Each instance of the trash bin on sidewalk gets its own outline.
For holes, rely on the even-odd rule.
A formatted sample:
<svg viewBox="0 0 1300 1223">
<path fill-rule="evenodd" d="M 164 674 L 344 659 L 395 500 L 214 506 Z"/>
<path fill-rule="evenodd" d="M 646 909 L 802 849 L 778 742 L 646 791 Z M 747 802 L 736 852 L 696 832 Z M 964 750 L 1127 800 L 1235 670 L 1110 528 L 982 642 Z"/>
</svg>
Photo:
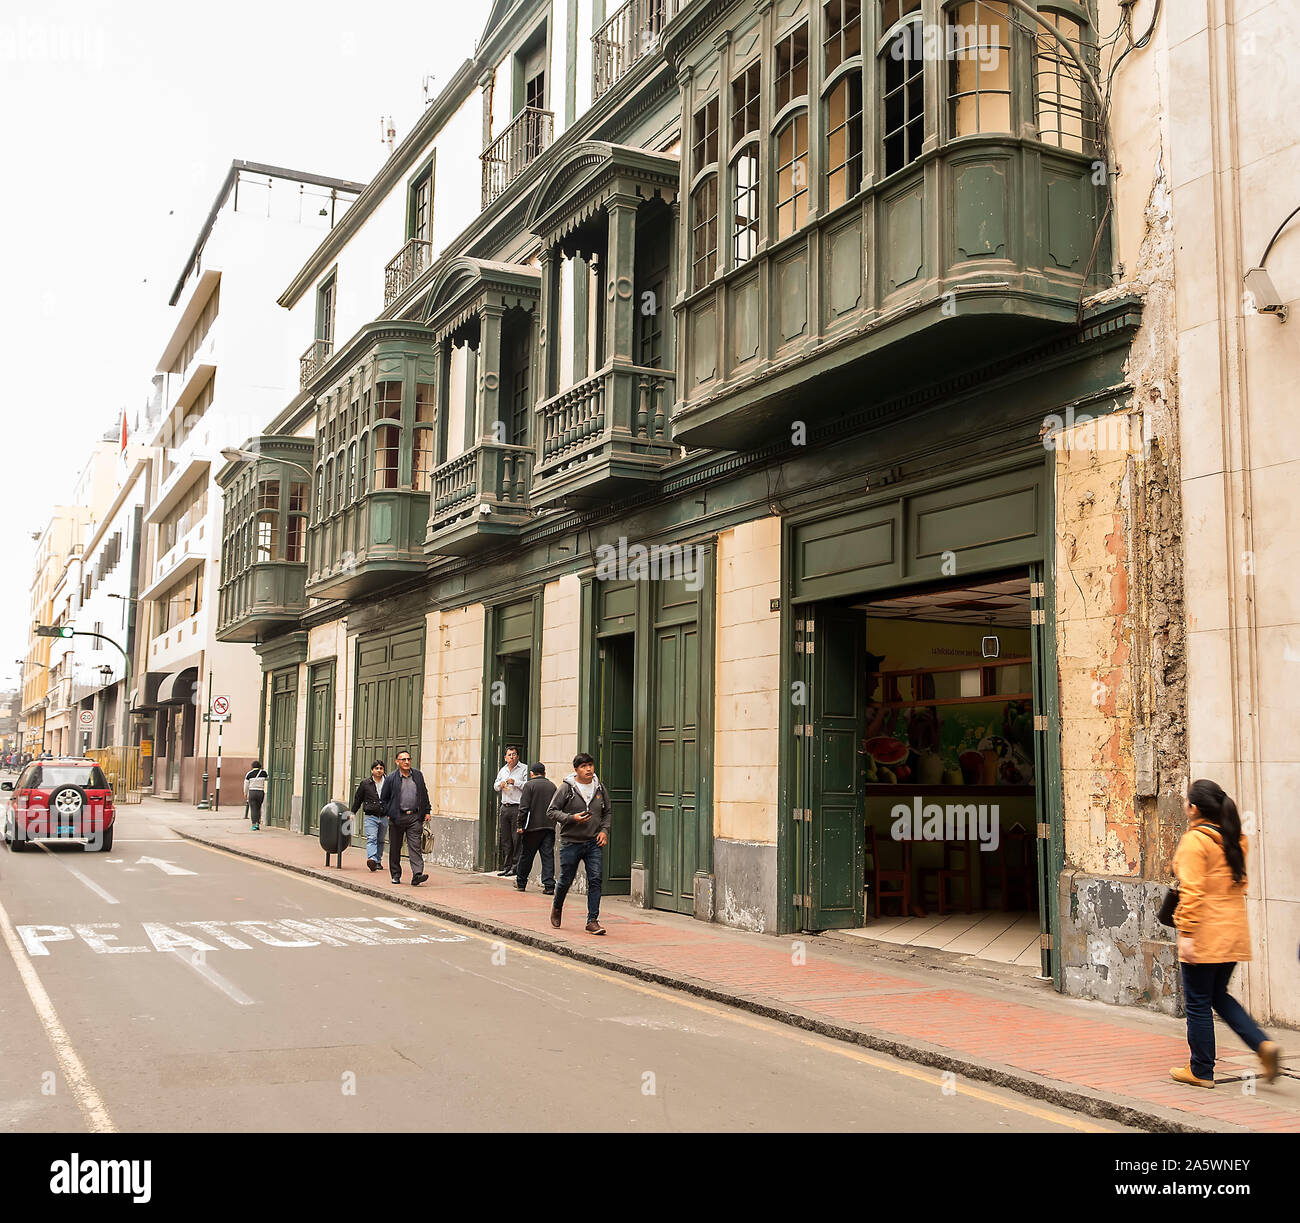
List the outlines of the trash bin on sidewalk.
<svg viewBox="0 0 1300 1223">
<path fill-rule="evenodd" d="M 336 801 L 324 805 L 319 816 L 319 844 L 326 853 L 326 867 L 330 865 L 330 855 L 338 854 L 337 866 L 341 869 L 343 851 L 350 847 L 354 821 L 353 814 L 346 804 Z"/>
</svg>

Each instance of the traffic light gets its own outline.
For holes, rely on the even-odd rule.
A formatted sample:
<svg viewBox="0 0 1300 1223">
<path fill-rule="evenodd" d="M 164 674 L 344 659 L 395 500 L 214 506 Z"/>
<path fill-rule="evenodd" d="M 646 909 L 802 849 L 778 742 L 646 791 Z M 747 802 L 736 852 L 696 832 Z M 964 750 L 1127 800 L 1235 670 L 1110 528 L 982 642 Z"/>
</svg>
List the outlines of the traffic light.
<svg viewBox="0 0 1300 1223">
<path fill-rule="evenodd" d="M 63 638 L 68 639 L 73 638 L 75 630 L 71 625 L 64 626 L 36 625 L 36 636 Z"/>
</svg>

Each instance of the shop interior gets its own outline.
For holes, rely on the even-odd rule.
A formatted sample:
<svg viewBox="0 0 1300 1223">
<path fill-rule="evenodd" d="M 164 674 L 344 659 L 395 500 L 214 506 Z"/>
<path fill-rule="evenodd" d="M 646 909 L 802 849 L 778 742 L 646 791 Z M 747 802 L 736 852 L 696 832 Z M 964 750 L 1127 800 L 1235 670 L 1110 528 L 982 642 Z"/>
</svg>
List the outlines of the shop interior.
<svg viewBox="0 0 1300 1223">
<path fill-rule="evenodd" d="M 1040 964 L 1036 829 L 1037 820 L 1030 584 L 1028 575 L 1014 574 L 968 584 L 853 602 L 866 613 L 867 654 L 861 680 L 866 700 L 866 727 L 859 754 L 866 832 L 866 925 L 854 935 L 899 944 L 929 947 L 1004 963 L 1035 967 Z"/>
</svg>

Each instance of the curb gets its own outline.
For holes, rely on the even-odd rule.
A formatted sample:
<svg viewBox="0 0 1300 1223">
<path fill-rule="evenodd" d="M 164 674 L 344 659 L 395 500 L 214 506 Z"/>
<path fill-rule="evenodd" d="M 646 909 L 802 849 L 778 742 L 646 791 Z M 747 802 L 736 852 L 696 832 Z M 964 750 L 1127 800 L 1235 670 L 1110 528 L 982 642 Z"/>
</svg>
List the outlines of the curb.
<svg viewBox="0 0 1300 1223">
<path fill-rule="evenodd" d="M 394 904 L 612 972 L 616 972 L 736 1008 L 784 1024 L 921 1065 L 999 1087 L 1098 1119 L 1113 1121 L 1152 1133 L 1220 1134 L 1226 1132 L 1255 1133 L 1244 1126 L 1202 1126 L 1159 1111 L 1152 1111 L 1107 1094 L 1062 1086 L 1058 1082 L 996 1064 L 966 1058 L 922 1041 L 908 1041 L 838 1024 L 752 996 L 727 991 L 699 979 L 668 974 L 601 955 L 533 932 L 468 914 L 405 894 L 390 894 L 321 869 L 288 863 L 177 828 L 171 830 L 186 840 L 293 873 L 331 883 L 341 889 Z"/>
</svg>

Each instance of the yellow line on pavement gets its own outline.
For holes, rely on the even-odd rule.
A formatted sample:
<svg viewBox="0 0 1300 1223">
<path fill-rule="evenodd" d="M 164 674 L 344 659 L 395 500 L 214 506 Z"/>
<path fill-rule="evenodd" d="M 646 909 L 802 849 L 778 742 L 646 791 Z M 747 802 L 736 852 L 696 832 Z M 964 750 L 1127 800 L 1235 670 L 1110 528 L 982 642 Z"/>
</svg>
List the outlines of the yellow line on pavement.
<svg viewBox="0 0 1300 1223">
<path fill-rule="evenodd" d="M 654 998 L 846 1058 L 885 1071 L 904 1076 L 942 1090 L 946 1085 L 941 1073 L 915 1067 L 883 1055 L 873 1054 L 834 1039 L 817 1036 L 774 1020 L 751 1016 L 738 1010 L 638 981 L 617 971 L 594 967 L 574 958 L 519 945 L 512 947 L 513 953 L 595 977 Z M 1080 1117 L 1061 1114 L 1011 1096 L 1000 1095 L 959 1080 L 946 1086 L 960 1094 L 1081 1132 L 1109 1133 L 1106 1127 Z M 286 868 L 265 860 L 250 858 L 198 842 L 191 842 L 209 851 L 252 863 L 273 871 L 286 872 Z M 450 919 L 437 919 L 374 897 L 371 902 L 418 915 L 426 924 L 460 924 Z M 490 943 L 502 941 L 500 936 L 486 934 L 469 926 L 460 927 L 470 939 Z M 300 874 L 302 880 L 338 894 L 335 884 Z"/>
<path fill-rule="evenodd" d="M 103 1101 L 91 1082 L 88 1074 L 75 1049 L 2 903 L 0 903 L 0 930 L 31 1001 L 44 1028 L 64 1077 L 91 1133 L 112 1133 L 116 1130 Z"/>
</svg>

